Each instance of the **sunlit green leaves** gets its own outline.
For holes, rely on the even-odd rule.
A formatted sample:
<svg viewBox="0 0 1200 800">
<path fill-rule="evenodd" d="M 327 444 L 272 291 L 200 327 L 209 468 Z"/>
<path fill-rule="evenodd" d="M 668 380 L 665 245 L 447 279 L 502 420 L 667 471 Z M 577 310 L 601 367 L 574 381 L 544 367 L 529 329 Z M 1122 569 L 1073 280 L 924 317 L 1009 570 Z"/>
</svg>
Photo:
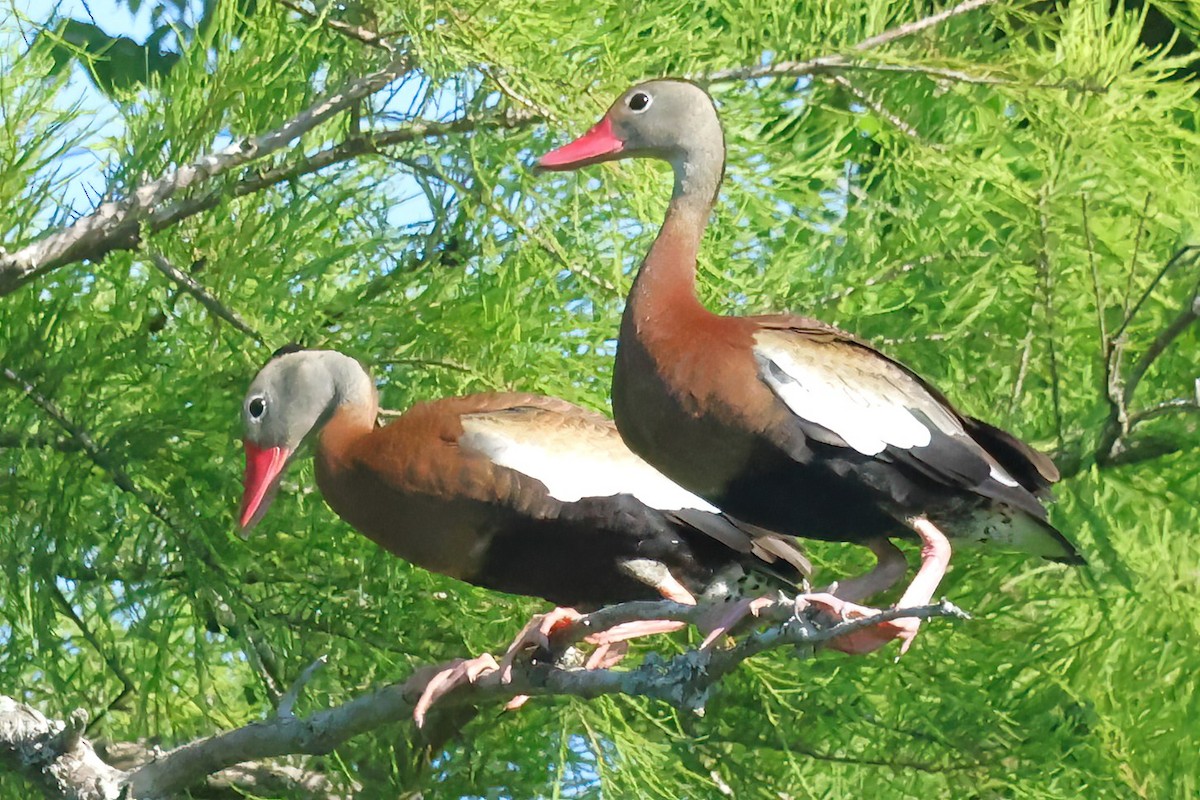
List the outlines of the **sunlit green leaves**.
<svg viewBox="0 0 1200 800">
<path fill-rule="evenodd" d="M 0 384 L 0 686 L 57 715 L 81 705 L 101 718 L 92 733 L 115 739 L 161 737 L 168 745 L 262 717 L 268 681 L 246 656 L 257 652 L 284 685 L 321 653 L 331 655 L 300 707 L 325 707 L 433 661 L 501 647 L 539 603 L 496 595 L 413 569 L 354 534 L 322 504 L 306 463 L 292 470 L 259 533 L 246 544 L 231 535 L 241 469 L 237 409 L 247 381 L 272 348 L 292 340 L 346 350 L 371 366 L 388 409 L 454 393 L 512 388 L 546 392 L 604 409 L 622 297 L 661 217 L 670 182 L 662 165 L 623 162 L 572 175 L 531 175 L 533 157 L 592 124 L 614 94 L 636 79 L 844 52 L 867 36 L 929 12 L 929 4 L 908 2 L 494 3 L 478 6 L 414 3 L 323 6 L 315 19 L 274 4 L 203 4 L 205 24 L 188 28 L 170 71 L 109 83 L 99 118 L 80 105 L 80 75 L 54 71 L 50 20 L 32 48 L 11 40 L 0 59 L 0 242 L 11 251 L 87 207 L 211 151 L 275 127 L 346 78 L 367 72 L 386 55 L 324 25 L 325 18 L 380 31 L 414 52 L 415 71 L 355 110 L 304 135 L 285 152 L 214 182 L 223 195 L 203 211 L 143 240 L 141 249 L 63 268 L 0 300 L 0 362 L 30 379 L 168 514 L 164 522 L 16 389 Z M 1195 413 L 1161 414 L 1141 430 L 1186 446 L 1182 452 L 1124 467 L 1093 468 L 1090 448 L 1109 415 L 1099 319 L 1112 334 L 1176 249 L 1194 242 L 1200 207 L 1196 85 L 1177 78 L 1189 64 L 1144 42 L 1143 11 L 1079 2 L 1000 5 L 969 13 L 871 54 L 838 85 L 826 77 L 714 84 L 729 147 L 727 179 L 701 258 L 702 297 L 721 312 L 789 309 L 835 322 L 881 344 L 945 389 L 961 406 L 1067 455 L 1078 470 L 1060 489 L 1053 520 L 1079 542 L 1094 566 L 1074 571 L 1013 556 L 962 550 L 942 590 L 976 615 L 968 624 L 931 623 L 905 660 L 771 654 L 731 676 L 700 719 L 637 701 L 534 701 L 516 715 L 487 710 L 430 753 L 406 722 L 355 740 L 315 766 L 376 796 L 565 797 L 1047 797 L 1187 796 L 1195 793 L 1198 529 Z M 481 129 L 405 143 L 308 171 L 304 160 L 359 134 L 504 110 L 545 115 L 546 124 Z M 1186 262 L 1159 281 L 1127 328 L 1124 365 L 1135 363 L 1196 290 L 1195 264 Z M 1197 330 L 1192 324 L 1149 369 L 1133 411 L 1195 393 Z M 153 266 L 150 252 L 166 257 L 264 336 L 264 347 L 216 319 Z M 813 559 L 829 579 L 869 566 L 864 553 L 817 543 Z M 231 188 L 274 167 L 292 177 L 240 197 Z M 1195 35 L 1187 3 L 1154 4 Z M 76 43 L 97 71 L 113 56 Z M 122 688 L 114 662 L 137 690 L 110 709 Z M 0 775 L 0 796 L 27 796 Z"/>
</svg>

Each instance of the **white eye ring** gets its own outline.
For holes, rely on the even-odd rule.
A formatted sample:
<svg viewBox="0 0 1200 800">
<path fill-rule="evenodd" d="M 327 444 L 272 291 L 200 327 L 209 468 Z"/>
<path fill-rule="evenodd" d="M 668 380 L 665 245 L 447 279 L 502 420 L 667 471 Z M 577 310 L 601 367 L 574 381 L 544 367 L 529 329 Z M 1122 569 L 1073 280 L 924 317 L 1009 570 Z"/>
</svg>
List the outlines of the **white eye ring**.
<svg viewBox="0 0 1200 800">
<path fill-rule="evenodd" d="M 248 401 L 247 406 L 247 412 L 251 418 L 257 421 L 261 419 L 265 414 L 267 406 L 265 397 L 260 396 L 255 396 Z"/>
<path fill-rule="evenodd" d="M 630 95 L 627 101 L 627 107 L 635 113 L 643 113 L 653 104 L 653 96 L 647 92 L 643 91 L 639 91 Z M 635 100 L 639 104 L 635 108 Z"/>
</svg>

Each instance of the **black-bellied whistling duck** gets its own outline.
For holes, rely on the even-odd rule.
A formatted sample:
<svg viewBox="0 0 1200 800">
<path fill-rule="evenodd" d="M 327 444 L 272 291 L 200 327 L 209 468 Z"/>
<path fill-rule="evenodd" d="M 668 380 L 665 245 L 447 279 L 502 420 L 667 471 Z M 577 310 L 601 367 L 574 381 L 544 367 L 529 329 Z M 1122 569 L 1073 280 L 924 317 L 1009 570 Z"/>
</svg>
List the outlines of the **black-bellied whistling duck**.
<svg viewBox="0 0 1200 800">
<path fill-rule="evenodd" d="M 562 400 L 530 394 L 497 393 L 448 398 L 416 405 L 383 427 L 377 427 L 378 403 L 374 382 L 358 361 L 339 352 L 288 347 L 279 350 L 252 381 L 243 405 L 246 470 L 239 524 L 245 532 L 265 514 L 285 468 L 308 439 L 315 442 L 316 481 L 328 506 L 353 527 L 389 551 L 425 569 L 502 592 L 542 597 L 560 606 L 587 608 L 630 600 L 668 598 L 682 603 L 725 599 L 743 581 L 765 578 L 779 586 L 800 585 L 808 563 L 792 539 L 749 531 L 695 495 L 677 486 L 627 449 L 610 420 Z M 603 646 L 637 635 L 680 628 L 679 622 L 633 624 L 590 640 Z M 477 659 L 429 684 L 444 693 L 458 680 L 495 667 Z M 536 642 L 572 612 L 563 609 L 522 632 Z"/>
<path fill-rule="evenodd" d="M 669 161 L 674 171 L 674 189 L 662 228 L 641 266 L 623 312 L 611 396 L 618 430 L 632 450 L 671 478 L 733 516 L 772 530 L 818 539 L 863 543 L 875 552 L 880 562 L 872 573 L 841 585 L 837 598 L 815 597 L 841 613 L 869 614 L 874 611 L 846 602 L 879 593 L 905 573 L 905 561 L 888 537 L 910 530 L 922 541 L 922 567 L 897 605 L 904 608 L 930 601 L 951 556 L 948 538 L 993 543 L 1068 563 L 1083 562 L 1073 545 L 1049 523 L 1040 499 L 1059 475 L 1050 459 L 1004 431 L 959 413 L 940 392 L 902 365 L 846 333 L 818 321 L 790 315 L 731 317 L 712 314 L 701 305 L 695 291 L 697 253 L 724 174 L 724 136 L 713 101 L 700 86 L 681 80 L 655 80 L 628 89 L 586 135 L 545 155 L 537 164 L 543 170 L 564 170 L 627 157 Z M 851 652 L 868 652 L 897 637 L 906 651 L 920 622 L 907 619 L 873 627 L 840 645 Z"/>
</svg>

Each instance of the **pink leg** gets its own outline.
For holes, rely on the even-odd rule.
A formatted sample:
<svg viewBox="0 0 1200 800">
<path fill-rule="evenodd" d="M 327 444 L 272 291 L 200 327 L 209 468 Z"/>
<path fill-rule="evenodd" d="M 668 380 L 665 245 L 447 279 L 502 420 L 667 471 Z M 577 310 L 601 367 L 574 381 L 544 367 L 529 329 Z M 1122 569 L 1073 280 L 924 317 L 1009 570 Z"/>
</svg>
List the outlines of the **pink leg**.
<svg viewBox="0 0 1200 800">
<path fill-rule="evenodd" d="M 600 645 L 609 645 L 651 635 L 656 635 L 676 631 L 686 627 L 686 623 L 672 620 L 646 620 L 622 623 L 614 626 L 608 630 L 589 635 L 584 640 L 590 643 Z"/>
<path fill-rule="evenodd" d="M 584 641 L 598 646 L 585 662 L 585 669 L 609 668 L 622 660 L 628 649 L 627 642 L 632 639 L 676 631 L 685 627 L 686 623 L 670 620 L 646 620 L 619 624 L 609 629 L 588 635 Z M 535 616 L 518 635 L 502 658 L 500 665 L 502 682 L 511 682 L 514 661 L 520 653 L 536 648 L 551 649 L 550 640 L 556 630 L 580 619 L 581 615 L 573 609 L 559 607 L 546 614 Z M 695 605 L 697 600 L 669 573 L 656 588 L 665 598 L 681 603 Z M 515 710 L 530 699 L 522 694 L 514 698 L 505 706 L 505 710 Z"/>
<path fill-rule="evenodd" d="M 609 629 L 591 634 L 585 638 L 587 642 L 601 646 L 611 645 L 646 636 L 672 632 L 686 627 L 686 623 L 670 620 L 643 620 L 618 624 Z M 664 598 L 684 605 L 697 605 L 695 597 L 670 574 L 666 573 L 665 577 L 654 587 Z"/>
<path fill-rule="evenodd" d="M 950 559 L 951 547 L 945 535 L 924 517 L 914 518 L 910 523 L 922 540 L 922 564 L 916 576 L 895 606 L 901 608 L 928 604 L 945 573 Z M 865 654 L 881 648 L 893 639 L 901 640 L 900 656 L 906 653 L 919 630 L 920 620 L 913 618 L 900 618 L 842 636 L 830 642 L 829 647 L 851 654 Z M 820 606 L 844 619 L 868 617 L 877 614 L 878 610 L 858 605 L 828 594 L 813 594 L 799 598 Z"/>
<path fill-rule="evenodd" d="M 726 613 L 722 615 L 710 626 L 706 623 L 697 623 L 702 627 L 710 629 L 702 643 L 701 650 L 709 650 L 720 638 L 728 633 L 739 623 L 748 616 L 757 617 L 761 609 L 773 603 L 774 599 L 770 597 L 761 597 L 750 599 L 742 599 L 732 604 Z"/>
<path fill-rule="evenodd" d="M 588 670 L 599 669 L 607 669 L 619 663 L 628 652 L 628 641 L 621 641 L 610 644 L 601 645 L 590 655 L 585 664 L 584 669 Z"/>
<path fill-rule="evenodd" d="M 836 587 L 829 590 L 833 595 L 855 603 L 859 603 L 886 591 L 896 584 L 907 572 L 908 564 L 902 552 L 889 539 L 881 537 L 864 543 L 876 556 L 877 564 L 869 573 L 838 582 Z"/>
<path fill-rule="evenodd" d="M 654 588 L 659 591 L 663 598 L 687 605 L 696 605 L 697 601 L 693 595 L 668 572 L 667 572 L 664 578 Z"/>
</svg>

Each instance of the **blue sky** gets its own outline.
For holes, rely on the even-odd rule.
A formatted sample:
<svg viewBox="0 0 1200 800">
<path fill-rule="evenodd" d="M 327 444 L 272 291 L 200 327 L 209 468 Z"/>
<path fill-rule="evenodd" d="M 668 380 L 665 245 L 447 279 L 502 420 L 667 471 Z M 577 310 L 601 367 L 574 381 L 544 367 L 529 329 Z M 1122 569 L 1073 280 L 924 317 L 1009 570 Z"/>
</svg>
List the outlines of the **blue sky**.
<svg viewBox="0 0 1200 800">
<path fill-rule="evenodd" d="M 125 128 L 119 111 L 93 84 L 84 67 L 74 64 L 67 89 L 58 98 L 63 107 L 79 105 L 91 131 L 85 146 L 73 148 L 65 157 L 67 171 L 70 175 L 61 202 L 78 214 L 86 214 L 95 207 L 97 198 L 104 193 L 106 168 L 114 154 L 105 145 L 106 140 L 117 140 Z M 0 0 L 0 41 L 7 45 L 14 41 L 30 41 L 38 25 L 54 18 L 73 18 L 94 23 L 110 35 L 125 35 L 141 43 L 153 32 L 152 9 L 160 3 L 144 1 L 136 13 L 117 0 Z M 426 222 L 432 214 L 429 205 L 418 184 L 406 173 L 397 172 L 395 178 L 382 187 L 397 201 L 389 215 L 389 222 L 397 227 Z M 424 81 L 409 80 L 389 98 L 383 109 L 399 118 L 408 118 L 415 103 L 425 91 Z M 435 95 L 426 115 L 441 119 L 452 117 L 457 106 L 453 90 Z M 210 146 L 215 149 L 227 144 L 233 134 L 250 137 L 263 131 L 222 131 Z"/>
</svg>

